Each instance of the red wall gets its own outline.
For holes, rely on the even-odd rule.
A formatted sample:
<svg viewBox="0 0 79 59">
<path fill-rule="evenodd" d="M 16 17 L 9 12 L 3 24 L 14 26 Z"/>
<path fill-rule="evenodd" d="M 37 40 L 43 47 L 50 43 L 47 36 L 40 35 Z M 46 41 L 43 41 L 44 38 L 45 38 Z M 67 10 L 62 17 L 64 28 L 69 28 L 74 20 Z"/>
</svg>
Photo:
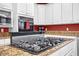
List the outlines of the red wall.
<svg viewBox="0 0 79 59">
<path fill-rule="evenodd" d="M 3 28 L 4 30 L 4 32 L 9 32 L 9 29 L 7 28 Z"/>
<path fill-rule="evenodd" d="M 69 30 L 70 31 L 79 31 L 79 24 L 65 24 L 63 25 L 42 25 L 46 28 L 47 28 L 48 31 L 67 31 L 67 27 Z M 38 30 L 38 25 L 34 26 L 34 29 L 37 30 Z"/>
<path fill-rule="evenodd" d="M 34 25 L 34 31 L 38 31 L 39 27 L 38 25 Z"/>
<path fill-rule="evenodd" d="M 0 27 L 0 31 L 1 33 L 1 29 L 3 29 L 3 32 L 9 32 L 9 28 L 1 28 Z"/>
</svg>

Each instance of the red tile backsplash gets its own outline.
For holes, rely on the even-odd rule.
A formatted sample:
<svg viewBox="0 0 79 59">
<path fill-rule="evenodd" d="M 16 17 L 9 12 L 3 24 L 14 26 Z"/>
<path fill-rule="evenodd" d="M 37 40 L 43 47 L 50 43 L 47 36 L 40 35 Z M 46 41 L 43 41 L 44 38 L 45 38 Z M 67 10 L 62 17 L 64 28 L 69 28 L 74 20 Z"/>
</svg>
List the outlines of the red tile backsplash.
<svg viewBox="0 0 79 59">
<path fill-rule="evenodd" d="M 39 30 L 39 26 L 38 25 L 34 25 L 34 31 L 38 31 Z"/>
<path fill-rule="evenodd" d="M 68 31 L 66 30 L 71 31 L 79 31 L 79 24 L 63 24 L 61 25 L 41 25 L 43 26 L 48 29 L 46 30 L 48 31 Z M 35 31 L 38 31 L 38 25 L 35 25 L 34 27 Z"/>
<path fill-rule="evenodd" d="M 9 32 L 9 28 L 1 28 L 0 27 L 0 31 L 1 33 L 1 29 L 4 31 L 2 32 Z"/>
</svg>

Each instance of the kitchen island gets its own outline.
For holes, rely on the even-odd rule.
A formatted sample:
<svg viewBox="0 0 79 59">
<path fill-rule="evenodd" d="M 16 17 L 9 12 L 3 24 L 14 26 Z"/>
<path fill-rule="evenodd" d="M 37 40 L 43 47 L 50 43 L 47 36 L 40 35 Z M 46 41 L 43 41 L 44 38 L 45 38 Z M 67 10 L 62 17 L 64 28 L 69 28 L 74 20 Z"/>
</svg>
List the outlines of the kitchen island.
<svg viewBox="0 0 79 59">
<path fill-rule="evenodd" d="M 11 44 L 10 42 L 11 38 L 10 40 L 11 37 L 11 34 L 8 32 L 0 32 L 0 45 L 10 45 Z"/>
<path fill-rule="evenodd" d="M 55 47 L 53 47 L 50 49 L 46 50 L 42 52 L 37 55 L 34 55 L 22 49 L 18 48 L 8 45 L 0 46 L 0 56 L 48 56 L 52 54 L 66 46 L 72 42 L 74 42 L 74 40 L 70 40 L 72 39 L 68 40 L 67 40 L 64 42 Z M 61 53 L 62 53 L 62 52 L 61 51 Z M 60 56 L 60 55 L 59 54 L 59 56 Z"/>
</svg>

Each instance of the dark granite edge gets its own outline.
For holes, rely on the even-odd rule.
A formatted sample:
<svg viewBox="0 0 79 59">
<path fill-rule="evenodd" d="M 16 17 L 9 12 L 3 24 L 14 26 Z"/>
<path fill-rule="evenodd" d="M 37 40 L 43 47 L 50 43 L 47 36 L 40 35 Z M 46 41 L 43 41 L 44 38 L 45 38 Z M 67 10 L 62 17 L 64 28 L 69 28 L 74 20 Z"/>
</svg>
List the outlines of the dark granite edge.
<svg viewBox="0 0 79 59">
<path fill-rule="evenodd" d="M 18 36 L 29 35 L 39 34 L 43 34 L 45 32 L 11 32 L 11 36 Z"/>
</svg>

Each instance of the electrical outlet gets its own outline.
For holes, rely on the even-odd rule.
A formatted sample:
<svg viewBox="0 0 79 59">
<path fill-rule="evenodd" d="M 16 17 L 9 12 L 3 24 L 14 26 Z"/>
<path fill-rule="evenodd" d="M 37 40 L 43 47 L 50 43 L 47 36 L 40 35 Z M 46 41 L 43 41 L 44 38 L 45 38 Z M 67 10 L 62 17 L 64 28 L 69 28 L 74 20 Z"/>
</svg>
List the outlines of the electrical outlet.
<svg viewBox="0 0 79 59">
<path fill-rule="evenodd" d="M 69 31 L 69 28 L 67 26 L 66 31 Z"/>
</svg>

